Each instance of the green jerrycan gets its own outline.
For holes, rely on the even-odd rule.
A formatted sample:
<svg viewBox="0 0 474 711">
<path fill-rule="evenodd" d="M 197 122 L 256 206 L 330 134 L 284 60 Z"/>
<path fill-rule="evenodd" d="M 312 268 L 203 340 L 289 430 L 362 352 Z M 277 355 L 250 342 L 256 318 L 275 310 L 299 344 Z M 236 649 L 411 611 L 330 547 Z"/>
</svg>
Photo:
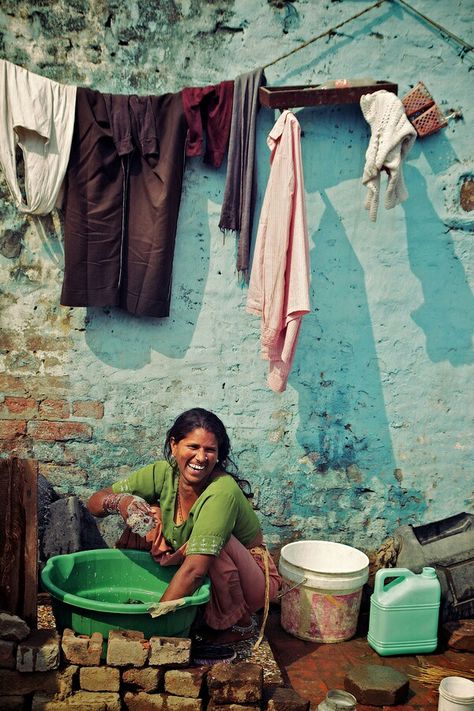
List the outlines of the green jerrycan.
<svg viewBox="0 0 474 711">
<path fill-rule="evenodd" d="M 431 567 L 424 567 L 420 575 L 404 568 L 381 569 L 376 573 L 373 593 L 370 600 L 370 609 L 368 639 L 369 644 L 381 656 L 406 654 L 429 653 L 436 649 L 441 590 L 435 569 Z"/>
</svg>

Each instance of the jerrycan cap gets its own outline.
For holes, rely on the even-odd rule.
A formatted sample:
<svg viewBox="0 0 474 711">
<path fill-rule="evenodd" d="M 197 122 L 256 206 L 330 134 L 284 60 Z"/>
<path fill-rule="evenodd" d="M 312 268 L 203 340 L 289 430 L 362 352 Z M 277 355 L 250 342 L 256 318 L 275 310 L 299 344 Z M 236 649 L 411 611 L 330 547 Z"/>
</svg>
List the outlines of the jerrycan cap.
<svg viewBox="0 0 474 711">
<path fill-rule="evenodd" d="M 435 568 L 431 567 L 423 567 L 422 571 L 422 575 L 425 577 L 430 578 L 436 578 L 437 576 Z"/>
</svg>

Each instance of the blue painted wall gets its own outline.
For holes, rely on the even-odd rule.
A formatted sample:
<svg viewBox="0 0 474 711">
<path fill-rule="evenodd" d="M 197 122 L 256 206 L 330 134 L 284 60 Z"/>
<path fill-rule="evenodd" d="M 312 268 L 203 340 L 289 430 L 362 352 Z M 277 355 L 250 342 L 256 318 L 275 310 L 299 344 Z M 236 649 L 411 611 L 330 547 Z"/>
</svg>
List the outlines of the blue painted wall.
<svg viewBox="0 0 474 711">
<path fill-rule="evenodd" d="M 181 410 L 198 405 L 217 411 L 228 427 L 241 473 L 252 482 L 265 531 L 273 546 L 298 538 L 326 538 L 373 550 L 400 524 L 425 522 L 473 508 L 474 254 L 473 247 L 472 52 L 466 52 L 397 2 L 387 2 L 267 70 L 268 84 L 306 84 L 341 78 L 370 77 L 398 82 L 400 96 L 422 79 L 445 114 L 456 108 L 462 115 L 441 132 L 416 142 L 404 168 L 409 200 L 389 212 L 381 205 L 374 225 L 363 206 L 366 192 L 361 180 L 370 130 L 357 105 L 295 110 L 304 132 L 302 142 L 310 240 L 312 313 L 304 318 L 298 349 L 286 393 L 277 395 L 266 388 L 266 363 L 259 359 L 259 320 L 245 312 L 246 290 L 235 272 L 235 240 L 217 229 L 226 170 L 206 168 L 199 159 L 188 160 L 178 228 L 171 313 L 168 319 L 137 319 L 115 309 L 70 309 L 58 305 L 62 272 L 62 228 L 59 212 L 40 220 L 20 217 L 12 207 L 3 182 L 0 206 L 3 234 L 0 246 L 2 354 L 2 452 L 38 458 L 41 470 L 60 491 L 86 495 L 160 455 L 166 429 Z M 262 0 L 177 1 L 153 4 L 85 1 L 81 3 L 3 3 L 0 13 L 1 56 L 56 79 L 108 91 L 154 93 L 220 81 L 263 64 L 373 4 L 356 0 L 323 3 L 303 0 L 279 9 Z M 472 34 L 474 2 L 414 0 L 412 5 L 467 40 Z M 258 123 L 258 215 L 269 171 L 266 137 L 279 113 L 262 108 Z M 90 411 L 77 409 L 76 403 L 90 403 Z M 63 422 L 81 425 L 65 432 Z"/>
</svg>

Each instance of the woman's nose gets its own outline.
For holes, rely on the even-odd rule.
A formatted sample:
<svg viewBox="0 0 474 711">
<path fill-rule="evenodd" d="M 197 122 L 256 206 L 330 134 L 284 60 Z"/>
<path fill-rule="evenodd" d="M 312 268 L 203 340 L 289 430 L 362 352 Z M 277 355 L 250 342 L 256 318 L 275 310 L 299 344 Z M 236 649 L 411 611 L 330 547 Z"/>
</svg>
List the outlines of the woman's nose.
<svg viewBox="0 0 474 711">
<path fill-rule="evenodd" d="M 206 461 L 207 459 L 207 455 L 205 451 L 203 450 L 201 450 L 197 452 L 196 457 L 198 460 L 198 461 L 202 463 Z"/>
</svg>

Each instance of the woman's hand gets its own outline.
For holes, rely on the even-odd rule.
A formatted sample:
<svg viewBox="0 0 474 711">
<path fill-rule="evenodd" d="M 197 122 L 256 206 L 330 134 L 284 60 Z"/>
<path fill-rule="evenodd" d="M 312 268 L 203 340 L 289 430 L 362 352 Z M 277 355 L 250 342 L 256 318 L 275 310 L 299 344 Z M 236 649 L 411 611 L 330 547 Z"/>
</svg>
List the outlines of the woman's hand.
<svg viewBox="0 0 474 711">
<path fill-rule="evenodd" d="M 130 494 L 123 493 L 119 494 L 114 493 L 111 487 L 107 487 L 91 496 L 88 502 L 89 511 L 95 516 L 102 517 L 110 513 L 119 513 L 133 532 L 143 537 L 154 527 L 155 523 L 152 510 L 149 504 L 141 497 Z"/>
</svg>

